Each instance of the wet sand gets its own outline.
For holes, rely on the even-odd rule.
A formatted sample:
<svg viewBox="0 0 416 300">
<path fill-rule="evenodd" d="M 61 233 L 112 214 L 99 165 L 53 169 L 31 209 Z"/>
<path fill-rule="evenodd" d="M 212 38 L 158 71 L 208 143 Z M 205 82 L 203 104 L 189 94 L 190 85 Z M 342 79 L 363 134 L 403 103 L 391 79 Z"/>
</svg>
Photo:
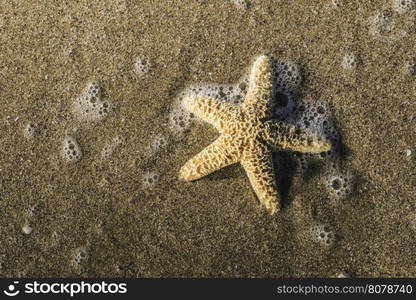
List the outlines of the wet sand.
<svg viewBox="0 0 416 300">
<path fill-rule="evenodd" d="M 49 1 L 3 1 L 0 5 L 0 244 L 0 277 L 94 276 L 113 277 L 331 277 L 345 274 L 355 277 L 416 277 L 415 133 L 416 117 L 415 19 L 416 9 L 398 9 L 392 1 L 327 1 L 251 0 L 248 8 L 239 7 L 231 0 L 75 1 L 53 4 Z M 237 163 L 196 182 L 187 183 L 177 180 L 178 171 L 183 164 L 217 137 L 218 133 L 206 123 L 195 122 L 180 137 L 171 131 L 169 118 L 176 96 L 187 86 L 200 83 L 234 83 L 245 73 L 253 58 L 263 52 L 296 62 L 300 67 L 303 80 L 297 96 L 306 101 L 326 101 L 331 105 L 342 140 L 342 170 L 354 173 L 354 190 L 343 199 L 334 199 L 326 188 L 328 175 L 322 167 L 306 179 L 294 176 L 281 212 L 270 217 L 258 202 L 243 170 Z M 102 99 L 111 104 L 111 111 L 93 122 L 80 121 L 73 109 L 74 102 L 92 80 L 99 81 Z M 74 137 L 82 150 L 82 158 L 68 163 L 61 155 L 63 140 L 68 136 Z M 327 247 L 314 240 L 310 229 L 317 224 L 326 224 L 335 235 L 334 245 Z M 138 58 L 145 58 L 150 67 L 143 75 L 134 65 Z M 116 137 L 121 142 L 104 156 L 102 148 L 112 144 Z M 354 62 L 344 60 L 350 54 Z"/>
</svg>

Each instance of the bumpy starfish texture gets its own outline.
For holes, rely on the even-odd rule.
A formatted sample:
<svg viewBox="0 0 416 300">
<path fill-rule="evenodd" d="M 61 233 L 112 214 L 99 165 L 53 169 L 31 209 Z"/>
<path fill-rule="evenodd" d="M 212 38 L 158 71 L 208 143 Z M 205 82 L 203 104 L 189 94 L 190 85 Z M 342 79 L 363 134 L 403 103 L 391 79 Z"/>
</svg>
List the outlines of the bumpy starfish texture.
<svg viewBox="0 0 416 300">
<path fill-rule="evenodd" d="M 215 141 L 191 159 L 181 168 L 179 178 L 188 181 L 196 180 L 226 166 L 240 162 L 247 174 L 251 184 L 259 200 L 266 208 L 271 215 L 280 209 L 279 195 L 276 183 L 276 175 L 273 168 L 272 152 L 285 149 L 301 152 L 316 153 L 330 150 L 330 144 L 324 139 L 319 136 L 300 129 L 292 125 L 273 120 L 270 112 L 273 88 L 270 60 L 267 56 L 263 55 L 255 60 L 250 74 L 247 94 L 241 106 L 236 106 L 218 99 L 200 96 L 188 96 L 183 101 L 184 106 L 190 111 L 205 121 L 211 124 L 219 131 L 220 135 Z"/>
</svg>

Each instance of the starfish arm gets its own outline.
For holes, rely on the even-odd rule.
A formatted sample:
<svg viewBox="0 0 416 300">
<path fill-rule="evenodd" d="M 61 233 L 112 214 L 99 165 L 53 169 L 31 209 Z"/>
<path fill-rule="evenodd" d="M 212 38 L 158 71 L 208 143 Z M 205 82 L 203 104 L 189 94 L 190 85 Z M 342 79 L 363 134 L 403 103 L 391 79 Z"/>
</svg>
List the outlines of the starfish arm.
<svg viewBox="0 0 416 300">
<path fill-rule="evenodd" d="M 269 213 L 273 214 L 280 209 L 279 197 L 273 165 L 271 152 L 264 150 L 259 155 L 259 151 L 250 151 L 250 153 L 245 156 L 241 163 L 247 174 L 250 182 L 261 204 L 265 206 Z"/>
<path fill-rule="evenodd" d="M 250 73 L 248 90 L 243 105 L 243 109 L 251 110 L 255 111 L 257 115 L 259 114 L 263 115 L 260 117 L 267 117 L 270 107 L 270 102 L 272 98 L 272 76 L 270 62 L 269 58 L 265 54 L 257 58 L 254 63 L 252 69 Z"/>
<path fill-rule="evenodd" d="M 220 137 L 192 158 L 181 168 L 179 178 L 187 181 L 191 181 L 196 180 L 224 167 L 239 161 L 238 151 L 234 150 L 230 147 L 227 147 L 230 145 L 231 137 L 228 135 L 221 135 Z"/>
<path fill-rule="evenodd" d="M 183 105 L 191 112 L 205 121 L 211 124 L 221 132 L 227 125 L 227 121 L 233 119 L 237 111 L 237 107 L 229 103 L 222 101 L 218 99 L 201 96 L 187 96 L 183 101 Z"/>
<path fill-rule="evenodd" d="M 281 150 L 282 149 L 288 149 L 294 151 L 310 153 L 318 153 L 330 150 L 331 146 L 330 143 L 320 136 L 304 130 L 297 128 L 293 125 L 273 120 L 266 122 L 265 130 L 263 134 L 264 140 L 270 144 L 273 148 Z"/>
</svg>

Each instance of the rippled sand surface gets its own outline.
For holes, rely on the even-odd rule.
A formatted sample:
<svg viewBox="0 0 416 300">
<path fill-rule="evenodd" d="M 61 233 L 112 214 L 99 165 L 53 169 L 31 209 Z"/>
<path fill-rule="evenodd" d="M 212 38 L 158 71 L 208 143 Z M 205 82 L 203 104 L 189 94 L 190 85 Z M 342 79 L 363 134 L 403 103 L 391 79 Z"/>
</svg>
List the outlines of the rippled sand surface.
<svg viewBox="0 0 416 300">
<path fill-rule="evenodd" d="M 270 0 L 236 1 L 232 0 L 188 1 L 173 0 L 27 1 L 7 0 L 0 4 L 0 276 L 34 276 L 225 277 L 330 277 L 342 274 L 354 277 L 416 276 L 415 240 L 416 228 L 416 137 L 416 74 L 415 35 L 416 1 Z M 340 144 L 336 151 L 336 165 L 328 158 L 304 158 L 288 153 L 278 153 L 275 157 L 283 205 L 282 212 L 269 216 L 258 202 L 241 165 L 232 165 L 196 182 L 188 183 L 177 180 L 180 167 L 219 135 L 214 129 L 180 109 L 178 99 L 183 91 L 201 84 L 236 84 L 243 78 L 254 57 L 264 53 L 295 65 L 302 79 L 296 88 L 279 96 L 310 104 L 323 103 L 330 109 Z"/>
</svg>

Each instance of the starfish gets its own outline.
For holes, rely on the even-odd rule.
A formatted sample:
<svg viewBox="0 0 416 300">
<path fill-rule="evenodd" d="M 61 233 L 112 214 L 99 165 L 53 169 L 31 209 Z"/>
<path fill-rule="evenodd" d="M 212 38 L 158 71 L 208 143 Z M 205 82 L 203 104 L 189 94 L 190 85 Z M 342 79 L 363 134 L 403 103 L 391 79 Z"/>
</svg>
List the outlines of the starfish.
<svg viewBox="0 0 416 300">
<path fill-rule="evenodd" d="M 266 54 L 256 58 L 250 73 L 247 93 L 240 107 L 215 98 L 196 95 L 189 95 L 183 99 L 183 105 L 191 112 L 212 125 L 219 131 L 220 135 L 216 140 L 191 159 L 181 168 L 179 178 L 188 181 L 196 180 L 226 166 L 240 162 L 248 176 L 250 182 L 260 202 L 271 215 L 280 209 L 279 193 L 277 187 L 272 158 L 272 151 L 287 150 L 310 153 L 318 153 L 329 150 L 331 146 L 325 139 L 315 134 L 292 125 L 273 119 L 270 112 L 273 92 L 272 73 L 270 58 Z"/>
</svg>

